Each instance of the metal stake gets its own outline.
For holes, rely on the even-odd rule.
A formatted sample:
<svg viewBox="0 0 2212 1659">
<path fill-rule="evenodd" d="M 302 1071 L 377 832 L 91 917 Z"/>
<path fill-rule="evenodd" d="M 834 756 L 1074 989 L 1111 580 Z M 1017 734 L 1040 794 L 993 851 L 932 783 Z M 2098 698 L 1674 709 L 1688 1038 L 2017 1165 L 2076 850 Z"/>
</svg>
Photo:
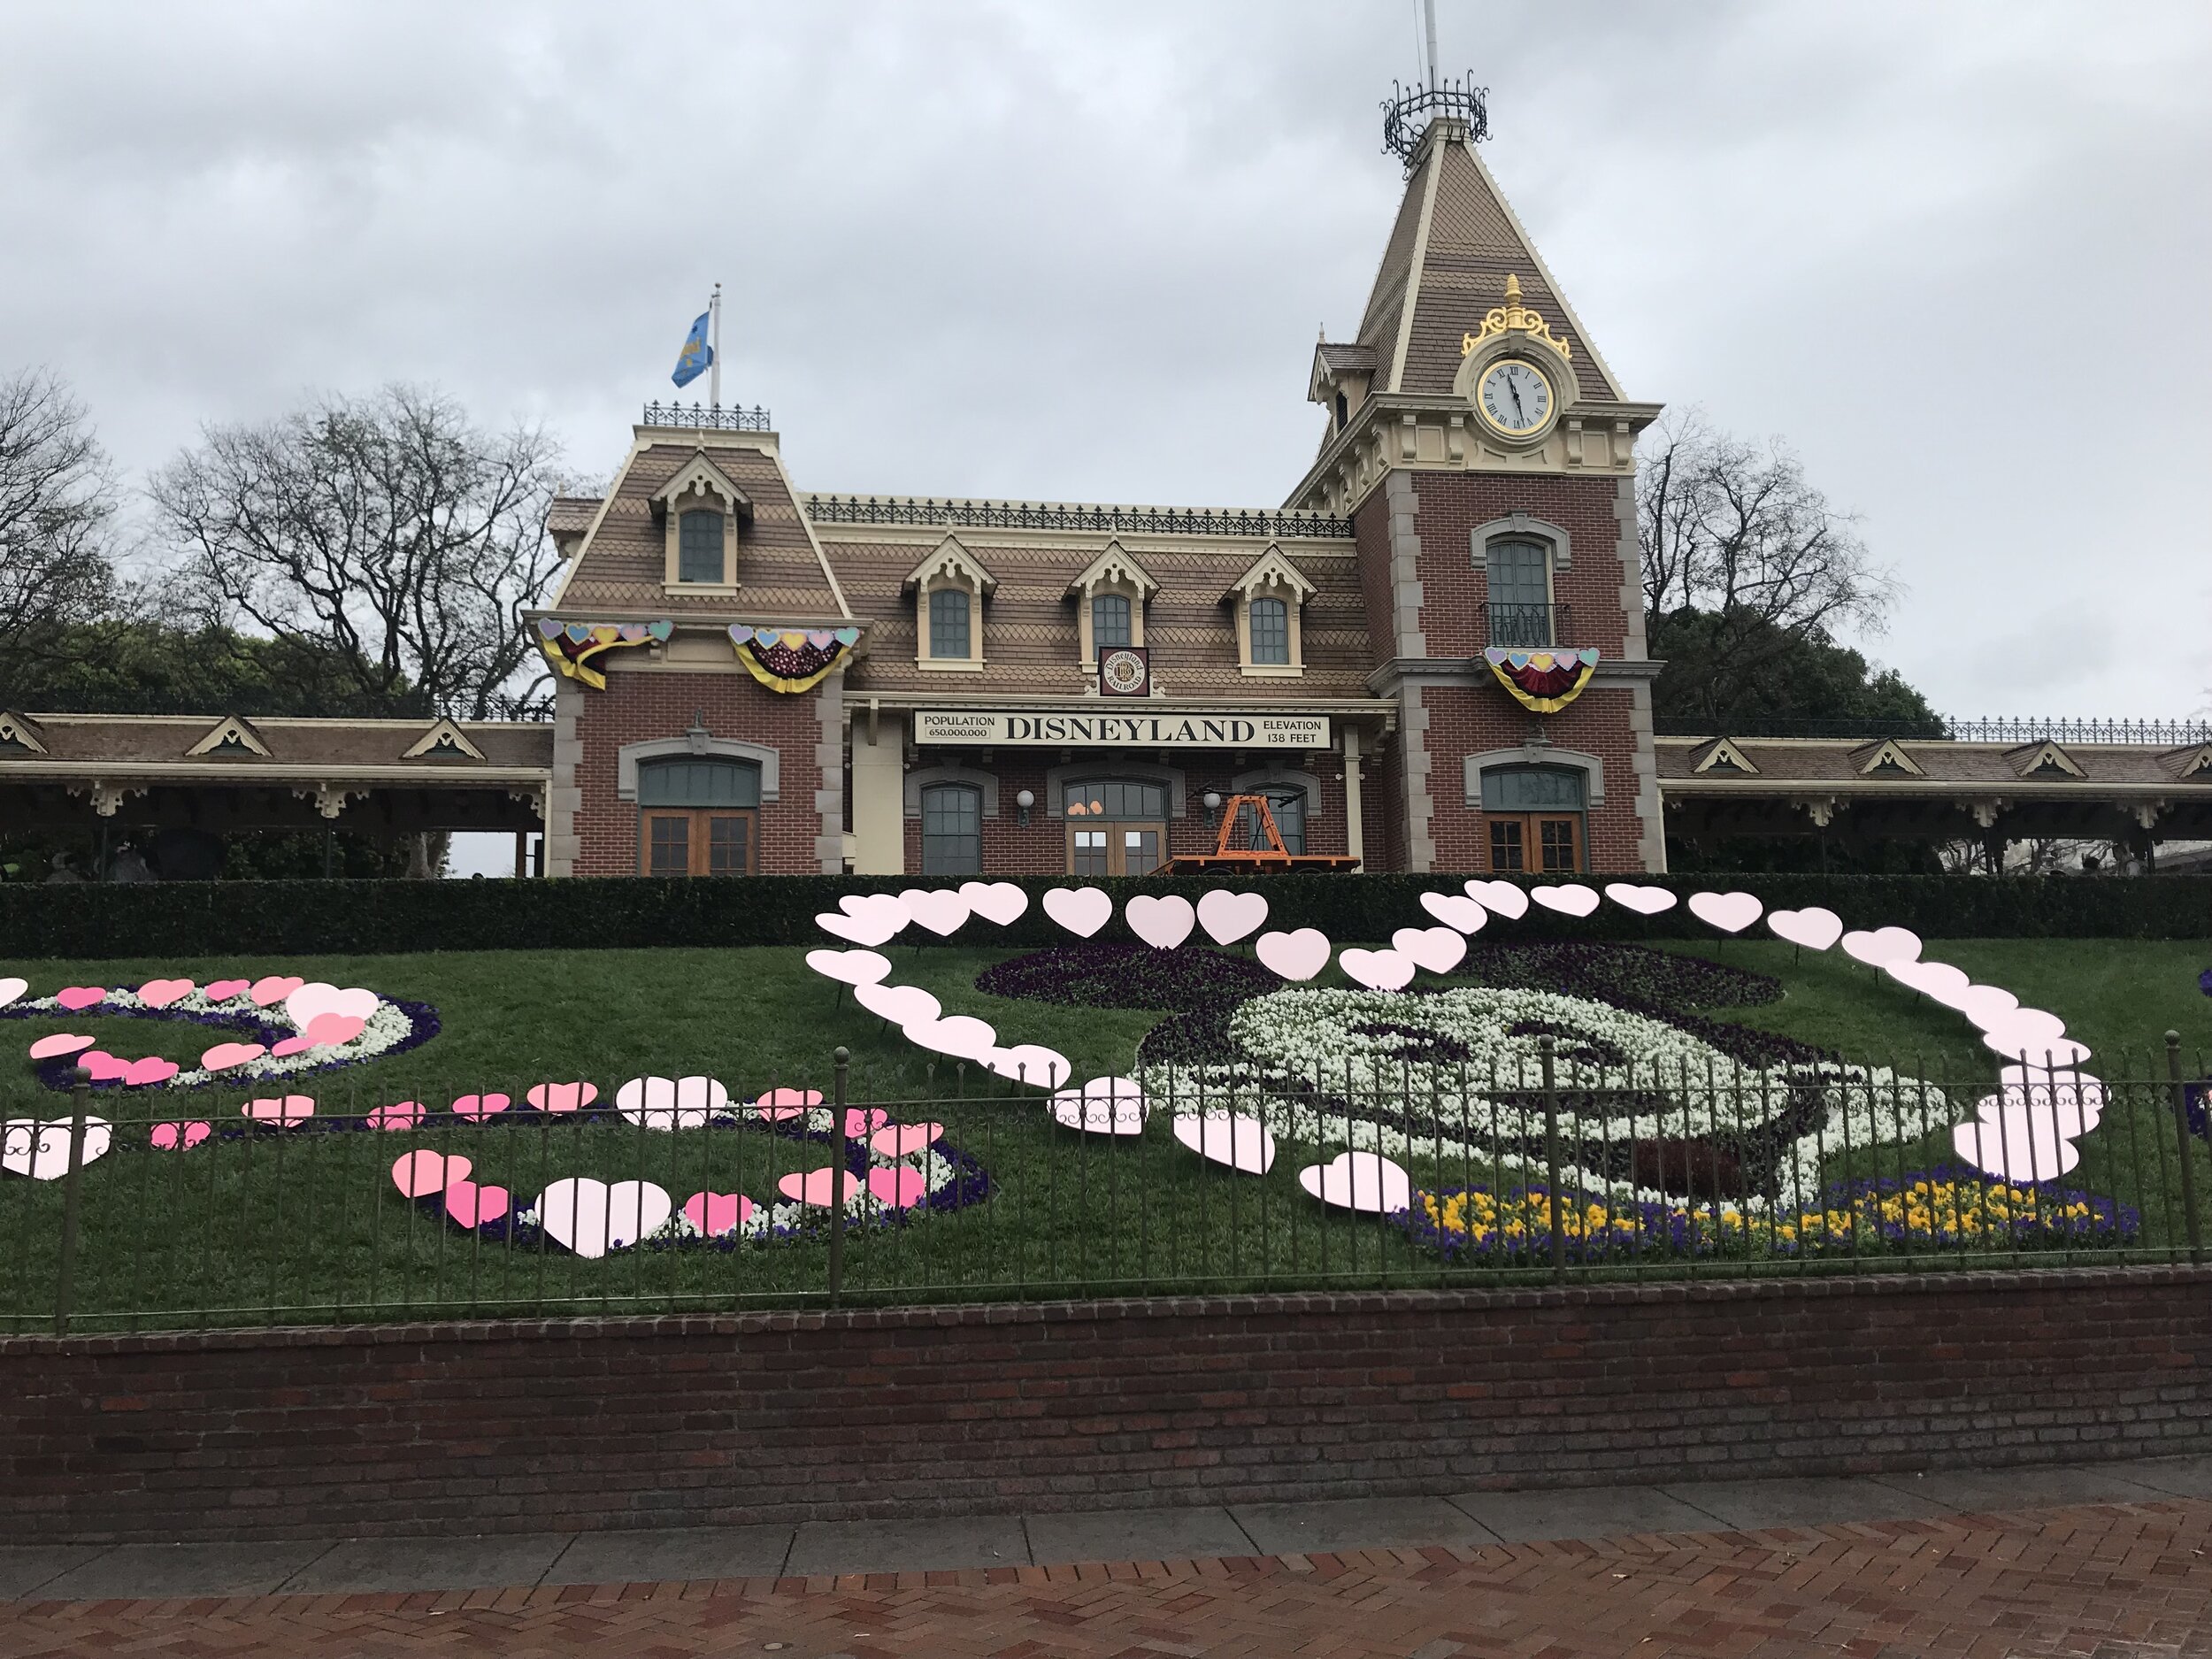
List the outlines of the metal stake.
<svg viewBox="0 0 2212 1659">
<path fill-rule="evenodd" d="M 2204 1260 L 2200 1225 L 2194 1188 L 2193 1162 L 2186 1102 L 2186 1087 L 2183 1079 L 2180 1055 L 2180 1034 L 2170 1029 L 2164 1035 L 2178 1145 L 2180 1182 L 2192 1262 L 2200 1263 Z M 2081 1087 L 2078 1069 L 2076 1073 L 2078 1095 Z"/>
<path fill-rule="evenodd" d="M 72 1113 L 68 1161 L 65 1179 L 63 1209 L 56 1286 L 55 1335 L 66 1336 L 71 1311 L 73 1270 L 79 1228 L 83 1144 L 91 1077 L 88 1069 L 81 1065 L 75 1068 L 72 1089 Z"/>
</svg>

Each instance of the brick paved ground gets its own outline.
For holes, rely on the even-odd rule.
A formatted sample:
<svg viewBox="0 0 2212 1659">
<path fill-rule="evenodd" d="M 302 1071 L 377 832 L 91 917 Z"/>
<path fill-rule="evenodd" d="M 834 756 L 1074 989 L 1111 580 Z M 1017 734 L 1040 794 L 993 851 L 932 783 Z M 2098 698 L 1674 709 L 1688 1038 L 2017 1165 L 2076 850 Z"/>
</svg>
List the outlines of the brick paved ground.
<svg viewBox="0 0 2212 1659">
<path fill-rule="evenodd" d="M 795 1658 L 1153 1659 L 1157 1655 L 1327 1655 L 1347 1659 L 1445 1659 L 1454 1655 L 1597 1659 L 1601 1656 L 1847 1655 L 1852 1659 L 1963 1655 L 1975 1659 L 2131 1659 L 2212 1653 L 2212 1502 L 2075 1506 L 2016 1515 L 1556 1543 L 1058 1568 L 1013 1568 L 831 1579 L 737 1580 L 405 1595 L 297 1596 L 188 1601 L 18 1604 L 0 1612 L 0 1655 L 376 1655 L 442 1653 L 653 1659 L 781 1652 Z"/>
</svg>

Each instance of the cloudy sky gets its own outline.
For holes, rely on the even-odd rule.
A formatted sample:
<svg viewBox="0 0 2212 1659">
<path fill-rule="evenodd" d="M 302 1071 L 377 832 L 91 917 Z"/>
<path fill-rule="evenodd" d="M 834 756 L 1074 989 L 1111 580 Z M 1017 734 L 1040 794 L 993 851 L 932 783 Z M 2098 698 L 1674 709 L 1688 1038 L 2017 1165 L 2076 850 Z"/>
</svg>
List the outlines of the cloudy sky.
<svg viewBox="0 0 2212 1659">
<path fill-rule="evenodd" d="M 157 465 L 209 421 L 264 417 L 319 390 L 435 381 L 489 421 L 544 421 L 580 474 L 605 477 L 714 280 L 726 284 L 724 397 L 770 404 L 803 488 L 1184 503 L 1276 504 L 1311 457 L 1322 417 L 1302 398 L 1316 327 L 1354 329 L 1401 188 L 1379 144 L 1378 100 L 1415 65 L 1417 0 L 507 6 L 378 4 L 12 7 L 0 12 L 0 366 L 46 364 L 74 381 L 127 475 Z M 2203 475 L 2212 443 L 2212 9 L 2199 0 L 1644 4 L 1439 0 L 1443 61 L 1492 88 L 1490 163 L 1632 396 L 1701 407 L 1724 429 L 1786 437 L 1909 586 L 1892 630 L 1870 645 L 1953 713 L 2185 715 L 2212 699 L 2212 526 Z"/>
</svg>

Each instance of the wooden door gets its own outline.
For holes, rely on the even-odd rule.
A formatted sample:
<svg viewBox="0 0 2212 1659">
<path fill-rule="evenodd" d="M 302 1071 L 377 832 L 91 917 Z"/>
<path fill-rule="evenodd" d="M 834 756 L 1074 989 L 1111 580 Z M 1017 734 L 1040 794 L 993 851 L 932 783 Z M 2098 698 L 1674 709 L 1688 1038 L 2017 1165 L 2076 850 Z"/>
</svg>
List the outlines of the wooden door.
<svg viewBox="0 0 2212 1659">
<path fill-rule="evenodd" d="M 646 875 L 669 877 L 750 875 L 757 868 L 756 815 L 749 810 L 659 809 L 644 811 L 641 849 L 641 869 Z"/>
<path fill-rule="evenodd" d="M 1075 876 L 1137 875 L 1151 873 L 1164 862 L 1164 826 L 1158 823 L 1070 824 L 1068 833 L 1068 871 Z"/>
</svg>

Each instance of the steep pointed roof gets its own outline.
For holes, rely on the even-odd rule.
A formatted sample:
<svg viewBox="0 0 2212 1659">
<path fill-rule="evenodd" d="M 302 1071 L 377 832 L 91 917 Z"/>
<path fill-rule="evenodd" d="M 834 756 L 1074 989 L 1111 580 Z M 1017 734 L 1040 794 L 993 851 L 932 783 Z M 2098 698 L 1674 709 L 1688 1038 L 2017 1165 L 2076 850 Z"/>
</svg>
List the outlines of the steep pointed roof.
<svg viewBox="0 0 2212 1659">
<path fill-rule="evenodd" d="M 1524 303 L 1545 317 L 1555 335 L 1570 344 L 1582 397 L 1617 401 L 1624 396 L 1471 142 L 1464 122 L 1447 118 L 1432 121 L 1421 146 L 1356 341 L 1378 354 L 1374 391 L 1448 395 L 1461 362 L 1463 336 L 1479 330 L 1485 314 L 1502 303 L 1507 276 L 1518 277 Z"/>
</svg>

